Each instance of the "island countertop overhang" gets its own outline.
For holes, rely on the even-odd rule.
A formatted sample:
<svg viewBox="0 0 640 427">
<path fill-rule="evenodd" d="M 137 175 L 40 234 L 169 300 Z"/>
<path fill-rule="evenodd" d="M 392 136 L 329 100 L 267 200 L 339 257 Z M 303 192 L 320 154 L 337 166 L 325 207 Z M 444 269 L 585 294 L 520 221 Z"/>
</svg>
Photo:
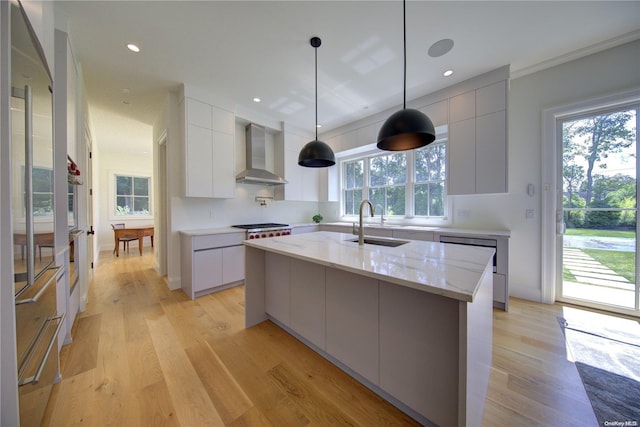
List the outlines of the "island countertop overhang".
<svg viewBox="0 0 640 427">
<path fill-rule="evenodd" d="M 244 241 L 245 245 L 251 247 L 374 278 L 396 284 L 466 302 L 472 303 L 484 273 L 492 274 L 489 266 L 495 249 L 466 246 L 448 245 L 434 242 L 414 241 L 395 247 L 369 245 L 359 246 L 357 242 L 349 241 L 354 239 L 354 235 L 331 232 L 314 232 L 295 235 Z"/>
</svg>

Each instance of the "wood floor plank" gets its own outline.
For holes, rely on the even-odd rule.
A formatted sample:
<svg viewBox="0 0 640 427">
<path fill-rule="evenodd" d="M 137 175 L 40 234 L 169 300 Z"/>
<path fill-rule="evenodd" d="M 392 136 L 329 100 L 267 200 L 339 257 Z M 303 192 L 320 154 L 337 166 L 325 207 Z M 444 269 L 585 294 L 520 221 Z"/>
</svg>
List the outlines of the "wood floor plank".
<svg viewBox="0 0 640 427">
<path fill-rule="evenodd" d="M 207 341 L 196 343 L 185 350 L 192 364 L 225 425 L 226 425 L 237 419 L 254 406 L 251 401 L 237 382 L 210 346 Z"/>
<path fill-rule="evenodd" d="M 155 319 L 148 319 L 147 322 L 150 332 L 168 389 L 178 418 L 181 425 L 200 425 L 223 426 L 223 422 L 215 407 L 211 401 L 197 373 L 191 364 L 183 348 L 177 344 L 179 340 L 166 316 Z"/>
<path fill-rule="evenodd" d="M 275 426 L 288 426 L 295 427 L 309 425 L 309 420 L 290 399 L 278 387 L 269 376 L 253 363 L 251 359 L 244 353 L 243 349 L 230 340 L 216 342 L 215 350 L 220 359 L 242 388 L 248 397 L 262 414 Z"/>
<path fill-rule="evenodd" d="M 320 394 L 288 366 L 283 363 L 271 369 L 269 373 L 281 390 L 295 402 L 302 411 L 313 424 L 337 426 L 353 426 L 358 424 Z"/>
<path fill-rule="evenodd" d="M 88 370 L 95 369 L 97 365 L 97 355 L 102 317 L 99 313 L 91 316 L 81 318 L 76 321 L 77 326 L 74 331 L 72 338 L 74 345 L 69 347 L 69 352 L 64 364 L 64 368 L 61 372 L 63 377 L 72 376 L 77 375 Z"/>
<path fill-rule="evenodd" d="M 151 384 L 141 389 L 136 395 L 136 399 L 140 406 L 140 418 L 134 424 L 141 426 L 180 426 L 178 418 L 165 381 L 162 380 L 154 384 Z"/>
</svg>

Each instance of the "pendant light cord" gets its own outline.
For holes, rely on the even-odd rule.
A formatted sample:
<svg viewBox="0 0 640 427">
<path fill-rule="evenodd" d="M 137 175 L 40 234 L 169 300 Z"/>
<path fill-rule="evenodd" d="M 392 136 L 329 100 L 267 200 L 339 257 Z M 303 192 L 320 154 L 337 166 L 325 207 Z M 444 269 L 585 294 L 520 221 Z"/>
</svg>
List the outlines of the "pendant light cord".
<svg viewBox="0 0 640 427">
<path fill-rule="evenodd" d="M 406 109 L 406 96 L 407 76 L 406 78 L 407 72 L 407 65 L 406 56 L 407 58 L 406 49 L 406 0 L 403 0 L 403 35 L 404 57 L 404 64 L 403 87 L 403 109 Z"/>
<path fill-rule="evenodd" d="M 317 142 L 318 138 L 318 84 L 317 73 L 318 75 L 317 66 L 317 47 L 314 47 L 315 55 L 315 139 Z"/>
</svg>

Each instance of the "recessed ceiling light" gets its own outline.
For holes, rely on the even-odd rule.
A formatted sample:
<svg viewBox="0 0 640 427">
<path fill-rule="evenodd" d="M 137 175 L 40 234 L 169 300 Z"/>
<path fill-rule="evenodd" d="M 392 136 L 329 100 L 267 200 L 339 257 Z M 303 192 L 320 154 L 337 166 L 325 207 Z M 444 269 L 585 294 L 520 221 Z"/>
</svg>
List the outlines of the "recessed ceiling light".
<svg viewBox="0 0 640 427">
<path fill-rule="evenodd" d="M 131 51 L 136 53 L 140 52 L 140 48 L 136 45 L 132 43 L 128 43 L 130 44 L 127 44 L 127 48 Z"/>
<path fill-rule="evenodd" d="M 318 128 L 321 128 L 323 126 L 320 124 L 316 124 L 317 129 Z"/>
<path fill-rule="evenodd" d="M 257 103 L 261 102 L 261 99 L 257 97 L 256 97 L 252 99 L 254 100 L 253 101 Z"/>
<path fill-rule="evenodd" d="M 429 56 L 434 57 L 439 57 L 444 55 L 450 51 L 454 47 L 454 43 L 452 39 L 442 39 L 432 44 L 428 51 Z"/>
<path fill-rule="evenodd" d="M 442 74 L 446 77 L 448 77 L 452 75 L 453 74 L 453 70 L 448 70 L 446 71 Z"/>
</svg>

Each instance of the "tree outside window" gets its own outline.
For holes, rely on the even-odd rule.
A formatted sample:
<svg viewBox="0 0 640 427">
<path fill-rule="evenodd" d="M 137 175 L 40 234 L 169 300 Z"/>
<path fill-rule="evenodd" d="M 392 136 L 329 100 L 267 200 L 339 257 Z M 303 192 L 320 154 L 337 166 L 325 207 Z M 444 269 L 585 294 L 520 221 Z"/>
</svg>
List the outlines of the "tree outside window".
<svg viewBox="0 0 640 427">
<path fill-rule="evenodd" d="M 406 211 L 405 206 L 405 186 L 407 182 L 407 157 L 406 153 L 396 153 L 389 155 L 377 156 L 370 159 L 369 178 L 369 199 L 374 206 L 381 205 L 386 216 L 404 216 Z"/>
<path fill-rule="evenodd" d="M 119 175 L 115 175 L 116 200 L 115 211 L 115 215 L 119 216 L 130 215 L 150 215 L 150 196 L 149 192 L 150 182 L 150 177 L 142 177 Z"/>
<path fill-rule="evenodd" d="M 446 183 L 446 150 L 444 142 L 439 144 L 433 144 L 421 149 L 415 151 L 415 184 L 414 189 L 415 211 L 415 216 L 443 217 L 445 215 Z"/>
<path fill-rule="evenodd" d="M 344 166 L 343 174 L 344 178 L 343 187 L 343 193 L 344 211 L 346 215 L 358 215 L 359 211 L 359 206 L 362 200 L 362 193 L 364 182 L 364 160 L 360 159 L 354 161 L 350 161 L 343 164 Z"/>
</svg>

